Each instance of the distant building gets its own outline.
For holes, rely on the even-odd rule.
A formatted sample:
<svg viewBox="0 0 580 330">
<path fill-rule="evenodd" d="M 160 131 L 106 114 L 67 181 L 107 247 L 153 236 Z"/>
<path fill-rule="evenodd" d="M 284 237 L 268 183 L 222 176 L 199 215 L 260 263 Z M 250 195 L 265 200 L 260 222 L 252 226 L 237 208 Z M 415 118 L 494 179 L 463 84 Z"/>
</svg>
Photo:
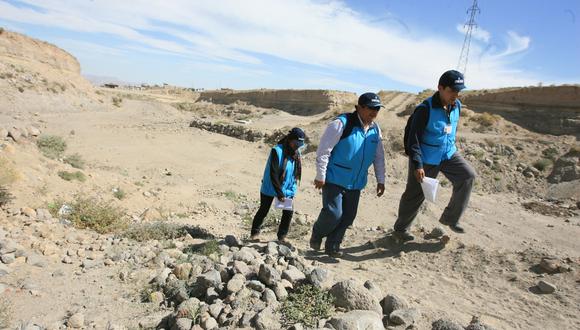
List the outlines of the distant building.
<svg viewBox="0 0 580 330">
<path fill-rule="evenodd" d="M 117 88 L 120 86 L 117 84 L 110 83 L 107 83 L 103 84 L 103 87 L 110 88 Z"/>
</svg>

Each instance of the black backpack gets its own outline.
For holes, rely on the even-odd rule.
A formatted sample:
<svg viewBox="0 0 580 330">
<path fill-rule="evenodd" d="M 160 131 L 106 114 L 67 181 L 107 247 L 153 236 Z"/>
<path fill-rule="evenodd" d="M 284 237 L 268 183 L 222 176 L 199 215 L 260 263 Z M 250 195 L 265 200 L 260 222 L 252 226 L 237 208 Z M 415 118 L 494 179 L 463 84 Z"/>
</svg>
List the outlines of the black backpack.
<svg viewBox="0 0 580 330">
<path fill-rule="evenodd" d="M 417 106 L 413 112 L 409 117 L 404 130 L 404 135 L 403 139 L 405 154 L 410 157 L 410 151 L 408 143 L 409 137 L 410 126 L 411 126 L 415 113 L 420 109 L 418 108 L 425 108 L 427 111 L 427 119 L 426 124 L 427 124 L 429 120 L 430 108 L 429 102 L 425 99 L 422 103 Z"/>
</svg>

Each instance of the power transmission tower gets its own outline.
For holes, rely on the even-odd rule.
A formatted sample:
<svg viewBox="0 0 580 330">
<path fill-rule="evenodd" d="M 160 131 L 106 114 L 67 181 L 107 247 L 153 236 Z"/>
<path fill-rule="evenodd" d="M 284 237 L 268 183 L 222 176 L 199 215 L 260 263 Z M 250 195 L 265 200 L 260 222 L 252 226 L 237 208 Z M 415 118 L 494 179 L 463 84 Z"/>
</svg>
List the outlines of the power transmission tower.
<svg viewBox="0 0 580 330">
<path fill-rule="evenodd" d="M 467 11 L 469 18 L 468 22 L 466 22 L 464 26 L 466 29 L 465 37 L 458 62 L 457 70 L 461 72 L 465 75 L 467 66 L 470 46 L 472 33 L 474 29 L 477 29 L 477 24 L 475 21 L 475 17 L 480 11 L 478 4 L 478 0 L 473 0 L 473 4 Z"/>
</svg>

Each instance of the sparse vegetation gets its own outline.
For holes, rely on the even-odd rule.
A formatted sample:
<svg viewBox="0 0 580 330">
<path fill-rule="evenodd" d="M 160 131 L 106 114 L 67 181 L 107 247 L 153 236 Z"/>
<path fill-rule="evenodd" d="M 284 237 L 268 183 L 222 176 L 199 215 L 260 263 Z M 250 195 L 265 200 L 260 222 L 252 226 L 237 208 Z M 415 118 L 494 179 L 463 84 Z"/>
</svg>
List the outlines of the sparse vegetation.
<svg viewBox="0 0 580 330">
<path fill-rule="evenodd" d="M 8 328 L 10 325 L 12 314 L 12 305 L 10 301 L 4 296 L 0 296 L 0 328 L 5 329 L 3 328 Z"/>
<path fill-rule="evenodd" d="M 183 252 L 190 254 L 190 253 L 199 254 L 207 256 L 221 256 L 221 251 L 219 248 L 219 244 L 217 240 L 211 239 L 201 244 L 197 244 L 188 246 Z"/>
<path fill-rule="evenodd" d="M 222 192 L 221 195 L 225 197 L 227 199 L 233 202 L 238 202 L 242 200 L 243 199 L 243 195 L 241 195 L 233 191 L 229 190 L 228 191 Z"/>
<path fill-rule="evenodd" d="M 311 285 L 302 285 L 293 292 L 289 294 L 287 299 L 283 303 L 281 309 L 283 322 L 287 325 L 298 323 L 302 323 L 307 327 L 311 328 L 317 326 L 318 320 L 330 317 L 330 316 L 334 310 L 332 297 L 329 293 Z"/>
<path fill-rule="evenodd" d="M 126 196 L 126 195 L 125 191 L 120 188 L 115 188 L 114 187 L 113 192 L 114 197 L 120 200 L 124 199 Z"/>
<path fill-rule="evenodd" d="M 36 143 L 40 151 L 47 157 L 53 159 L 61 158 L 66 149 L 67 145 L 65 141 L 62 137 L 51 135 L 44 135 L 39 137 Z"/>
<path fill-rule="evenodd" d="M 10 203 L 13 198 L 12 194 L 4 187 L 2 186 L 0 186 L 0 207 L 2 207 Z"/>
<path fill-rule="evenodd" d="M 123 99 L 120 97 L 116 97 L 116 96 L 112 98 L 112 102 L 114 106 L 119 107 L 121 106 Z"/>
<path fill-rule="evenodd" d="M 13 183 L 18 180 L 19 176 L 19 175 L 15 168 L 9 160 L 5 158 L 1 157 L 0 158 L 0 185 L 8 185 Z"/>
<path fill-rule="evenodd" d="M 66 203 L 70 208 L 70 212 L 61 216 L 65 219 L 71 221 L 74 226 L 81 229 L 90 229 L 102 234 L 107 233 L 123 231 L 127 226 L 126 214 L 124 210 L 111 204 L 110 202 L 102 201 L 92 198 L 78 196 L 70 203 Z M 49 206 L 51 213 L 58 210 L 63 204 L 55 202 L 53 207 Z"/>
<path fill-rule="evenodd" d="M 188 234 L 187 227 L 182 225 L 160 221 L 155 222 L 135 224 L 128 227 L 126 231 L 125 230 L 121 236 L 141 242 L 151 240 L 165 240 L 179 238 Z"/>
<path fill-rule="evenodd" d="M 559 153 L 558 149 L 554 147 L 548 147 L 542 151 L 542 155 L 546 158 L 552 160 L 556 160 L 557 156 L 558 158 Z"/>
<path fill-rule="evenodd" d="M 543 159 L 538 160 L 535 162 L 533 164 L 534 167 L 539 170 L 542 171 L 546 170 L 548 167 L 552 166 L 553 162 L 551 159 L 541 158 Z"/>
<path fill-rule="evenodd" d="M 481 114 L 477 114 L 471 117 L 470 120 L 475 122 L 479 124 L 480 126 L 488 128 L 498 124 L 501 117 L 497 115 L 485 112 Z"/>
<path fill-rule="evenodd" d="M 81 182 L 85 182 L 86 180 L 86 176 L 80 171 L 73 172 L 65 171 L 60 171 L 57 173 L 59 177 L 66 181 L 71 181 L 76 180 Z"/>
<path fill-rule="evenodd" d="M 84 169 L 85 165 L 85 161 L 83 160 L 81 155 L 77 153 L 68 156 L 63 159 L 64 162 L 70 165 L 74 168 L 80 169 Z"/>
<path fill-rule="evenodd" d="M 279 223 L 279 219 L 281 219 L 281 210 L 271 210 L 266 217 L 263 222 L 262 227 L 262 231 L 277 230 Z M 242 220 L 243 226 L 248 229 L 251 228 L 253 220 L 254 214 L 252 213 L 247 213 Z"/>
</svg>

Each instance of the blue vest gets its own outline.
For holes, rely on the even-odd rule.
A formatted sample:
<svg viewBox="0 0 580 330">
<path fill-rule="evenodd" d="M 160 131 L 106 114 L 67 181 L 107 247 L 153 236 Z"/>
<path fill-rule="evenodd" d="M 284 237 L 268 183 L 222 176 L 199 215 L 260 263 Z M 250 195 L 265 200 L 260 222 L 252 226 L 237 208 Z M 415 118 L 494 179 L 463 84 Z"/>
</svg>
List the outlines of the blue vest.
<svg viewBox="0 0 580 330">
<path fill-rule="evenodd" d="M 380 138 L 377 124 L 367 130 L 366 135 L 361 125 L 358 116 L 355 112 L 354 114 L 343 114 L 336 118 L 342 122 L 344 129 L 347 125 L 347 116 L 351 115 L 354 125 L 350 134 L 339 141 L 332 150 L 327 168 L 326 177 L 325 181 L 331 183 L 335 184 L 350 190 L 362 190 L 366 185 L 367 181 L 368 169 L 375 159 L 376 150 Z"/>
<path fill-rule="evenodd" d="M 456 141 L 456 132 L 460 114 L 461 104 L 457 99 L 455 105 L 448 116 L 444 108 L 433 108 L 432 97 L 430 97 L 426 100 L 429 102 L 429 119 L 422 136 L 420 145 L 423 163 L 431 165 L 439 165 L 442 161 L 450 159 L 457 150 L 455 143 Z M 446 132 L 447 125 L 451 127 L 450 132 Z"/>
<path fill-rule="evenodd" d="M 297 182 L 294 176 L 295 163 L 294 159 L 290 157 L 286 157 L 286 164 L 284 178 L 283 182 L 281 184 L 281 189 L 285 197 L 294 197 L 297 189 Z M 276 197 L 277 195 L 271 180 L 270 175 L 270 165 L 271 161 L 270 156 L 266 164 L 263 176 L 261 188 L 261 193 L 268 196 Z M 283 160 L 283 146 L 279 144 L 272 148 L 276 151 L 278 156 L 278 160 L 280 169 L 282 169 L 284 161 Z"/>
</svg>

